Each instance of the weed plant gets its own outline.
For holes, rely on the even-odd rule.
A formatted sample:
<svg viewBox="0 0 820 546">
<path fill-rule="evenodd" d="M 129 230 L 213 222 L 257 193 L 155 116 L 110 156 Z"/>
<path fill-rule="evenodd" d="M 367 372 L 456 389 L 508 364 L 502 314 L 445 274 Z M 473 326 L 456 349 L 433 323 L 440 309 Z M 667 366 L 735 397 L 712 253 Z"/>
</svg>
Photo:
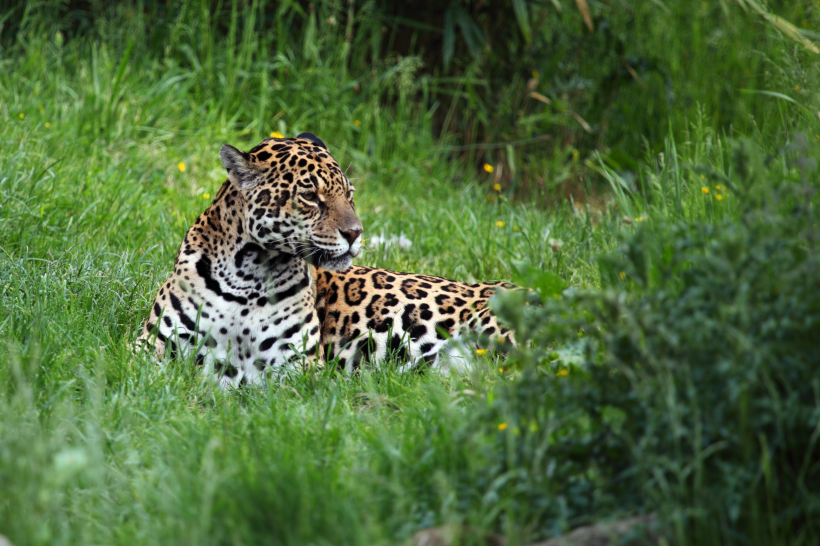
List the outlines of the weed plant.
<svg viewBox="0 0 820 546">
<path fill-rule="evenodd" d="M 820 474 L 820 411 L 816 370 L 820 352 L 814 340 L 820 321 L 820 257 L 816 244 L 820 232 L 816 207 L 811 203 L 818 187 L 804 143 L 783 160 L 794 167 L 789 176 L 761 175 L 740 142 L 734 154 L 736 176 L 729 180 L 743 213 L 740 221 L 678 222 L 662 219 L 640 224 L 613 252 L 600 257 L 602 290 L 548 294 L 544 305 L 522 305 L 523 294 L 512 293 L 500 298 L 497 308 L 527 343 L 506 362 L 524 372 L 502 388 L 490 413 L 514 432 L 493 451 L 504 476 L 516 467 L 514 494 L 520 511 L 533 513 L 534 521 L 554 521 L 559 514 L 579 522 L 594 521 L 597 514 L 626 509 L 663 512 L 670 537 L 680 544 L 811 544 L 817 542 Z M 531 507 L 539 507 L 552 517 L 536 516 Z"/>
</svg>

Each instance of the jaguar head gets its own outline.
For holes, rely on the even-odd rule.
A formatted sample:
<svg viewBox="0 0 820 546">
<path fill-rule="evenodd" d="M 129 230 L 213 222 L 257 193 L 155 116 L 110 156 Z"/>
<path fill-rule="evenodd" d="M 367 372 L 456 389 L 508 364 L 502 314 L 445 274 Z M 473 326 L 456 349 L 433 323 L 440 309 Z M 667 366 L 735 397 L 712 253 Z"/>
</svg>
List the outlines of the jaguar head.
<svg viewBox="0 0 820 546">
<path fill-rule="evenodd" d="M 316 266 L 332 270 L 343 270 L 350 266 L 352 259 L 361 252 L 363 227 L 355 212 L 354 188 L 322 141 L 311 133 L 302 133 L 295 138 L 285 139 L 266 139 L 247 153 L 228 145 L 222 145 L 220 157 L 232 184 L 241 192 L 244 199 L 244 228 L 250 238 L 265 248 L 302 257 Z"/>
</svg>

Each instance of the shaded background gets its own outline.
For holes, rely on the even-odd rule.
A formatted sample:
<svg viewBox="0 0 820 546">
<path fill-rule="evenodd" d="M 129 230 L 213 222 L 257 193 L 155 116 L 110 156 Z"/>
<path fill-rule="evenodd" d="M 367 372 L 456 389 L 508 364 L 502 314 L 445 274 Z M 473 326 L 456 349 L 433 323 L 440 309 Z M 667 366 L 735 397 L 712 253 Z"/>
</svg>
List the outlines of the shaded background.
<svg viewBox="0 0 820 546">
<path fill-rule="evenodd" d="M 641 160 L 659 153 L 671 132 L 681 136 L 693 123 L 713 129 L 715 134 L 772 136 L 782 130 L 781 115 L 796 102 L 807 105 L 810 112 L 797 112 L 796 122 L 811 115 L 818 101 L 804 71 L 805 54 L 818 51 L 811 20 L 818 8 L 810 2 L 772 2 L 766 6 L 755 0 L 690 1 L 686 0 L 626 1 L 559 0 L 495 2 L 458 0 L 446 2 L 324 1 L 288 2 L 201 1 L 197 2 L 0 2 L 4 14 L 0 43 L 8 49 L 31 24 L 61 35 L 61 44 L 93 37 L 110 46 L 111 63 L 132 56 L 153 61 L 156 70 L 176 72 L 186 78 L 185 91 L 195 103 L 215 105 L 232 124 L 261 131 L 272 128 L 290 134 L 308 114 L 316 122 L 367 153 L 388 150 L 399 132 L 423 130 L 438 144 L 440 152 L 480 168 L 485 162 L 499 167 L 494 178 L 517 195 L 549 198 L 558 195 L 580 197 L 600 181 L 582 164 L 594 151 L 612 168 L 637 175 Z M 397 124 L 389 134 L 367 122 L 385 108 Z M 364 125 L 345 126 L 352 111 Z M 115 138 L 108 126 L 101 134 Z"/>
</svg>

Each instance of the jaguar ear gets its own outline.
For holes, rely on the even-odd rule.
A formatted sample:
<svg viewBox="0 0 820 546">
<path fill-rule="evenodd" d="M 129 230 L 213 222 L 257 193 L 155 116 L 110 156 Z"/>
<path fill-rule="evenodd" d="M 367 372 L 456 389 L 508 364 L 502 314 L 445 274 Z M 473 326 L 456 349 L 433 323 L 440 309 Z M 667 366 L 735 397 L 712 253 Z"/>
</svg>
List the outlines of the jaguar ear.
<svg viewBox="0 0 820 546">
<path fill-rule="evenodd" d="M 227 171 L 229 179 L 238 187 L 243 190 L 251 189 L 259 183 L 261 174 L 250 161 L 250 155 L 235 148 L 235 147 L 225 144 L 220 148 L 220 158 Z"/>
<path fill-rule="evenodd" d="M 305 132 L 300 134 L 295 138 L 307 140 L 326 150 L 328 149 L 324 142 L 320 139 L 314 134 L 309 132 Z"/>
</svg>

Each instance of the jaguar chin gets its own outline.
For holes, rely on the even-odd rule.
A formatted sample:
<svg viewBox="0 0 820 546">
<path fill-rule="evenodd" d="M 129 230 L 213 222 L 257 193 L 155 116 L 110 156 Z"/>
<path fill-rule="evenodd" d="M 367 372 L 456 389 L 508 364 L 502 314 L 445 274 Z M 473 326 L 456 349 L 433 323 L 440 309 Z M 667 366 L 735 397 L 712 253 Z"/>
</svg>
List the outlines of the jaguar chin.
<svg viewBox="0 0 820 546">
<path fill-rule="evenodd" d="M 351 267 L 353 255 L 348 251 L 337 256 L 333 256 L 326 252 L 321 252 L 315 255 L 315 261 L 308 260 L 308 262 L 320 268 L 332 271 L 341 271 Z"/>
</svg>

